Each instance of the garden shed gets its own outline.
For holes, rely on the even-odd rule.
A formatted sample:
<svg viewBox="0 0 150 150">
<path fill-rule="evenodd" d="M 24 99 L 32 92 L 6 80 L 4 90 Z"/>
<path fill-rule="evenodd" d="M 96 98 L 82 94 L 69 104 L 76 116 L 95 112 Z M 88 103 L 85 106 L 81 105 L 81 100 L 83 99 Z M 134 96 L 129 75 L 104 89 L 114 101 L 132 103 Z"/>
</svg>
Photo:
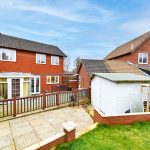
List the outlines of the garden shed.
<svg viewBox="0 0 150 150">
<path fill-rule="evenodd" d="M 137 75 L 129 73 L 96 73 L 91 76 L 92 81 L 91 82 L 91 101 L 93 106 L 104 114 L 107 115 L 115 115 L 129 113 L 135 113 L 144 112 L 143 101 L 148 101 L 148 88 L 144 90 L 143 89 L 141 94 L 141 85 L 146 84 L 150 84 L 150 77 L 142 75 Z"/>
</svg>

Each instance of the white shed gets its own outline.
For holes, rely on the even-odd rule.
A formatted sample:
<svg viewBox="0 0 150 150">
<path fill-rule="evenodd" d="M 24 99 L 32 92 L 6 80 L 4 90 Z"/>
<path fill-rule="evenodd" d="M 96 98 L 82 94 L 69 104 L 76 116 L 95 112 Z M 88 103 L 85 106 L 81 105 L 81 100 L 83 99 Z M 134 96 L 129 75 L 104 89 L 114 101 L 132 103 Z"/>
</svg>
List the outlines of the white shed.
<svg viewBox="0 0 150 150">
<path fill-rule="evenodd" d="M 140 88 L 141 84 L 146 83 L 150 84 L 150 77 L 141 75 L 137 75 L 128 73 L 96 73 L 91 76 L 92 81 L 91 82 L 91 102 L 93 106 L 97 109 L 101 111 L 105 114 L 110 115 L 123 114 L 129 112 L 143 112 L 144 108 L 143 107 L 143 96 L 145 100 L 146 99 L 147 99 L 146 91 L 144 97 L 140 92 Z"/>
</svg>

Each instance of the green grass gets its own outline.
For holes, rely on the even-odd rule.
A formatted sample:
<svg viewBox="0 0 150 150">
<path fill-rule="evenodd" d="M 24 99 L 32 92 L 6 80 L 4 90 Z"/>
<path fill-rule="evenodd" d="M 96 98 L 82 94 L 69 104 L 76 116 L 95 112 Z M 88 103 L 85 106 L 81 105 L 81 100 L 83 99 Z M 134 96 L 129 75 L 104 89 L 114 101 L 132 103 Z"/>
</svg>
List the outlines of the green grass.
<svg viewBox="0 0 150 150">
<path fill-rule="evenodd" d="M 65 143 L 60 145 L 55 149 L 60 150 L 149 150 L 150 148 L 150 122 L 145 122 L 147 123 L 138 123 L 131 125 L 118 125 L 114 126 L 106 125 L 99 125 L 93 130 L 83 135 L 79 138 L 68 144 L 69 143 Z"/>
</svg>

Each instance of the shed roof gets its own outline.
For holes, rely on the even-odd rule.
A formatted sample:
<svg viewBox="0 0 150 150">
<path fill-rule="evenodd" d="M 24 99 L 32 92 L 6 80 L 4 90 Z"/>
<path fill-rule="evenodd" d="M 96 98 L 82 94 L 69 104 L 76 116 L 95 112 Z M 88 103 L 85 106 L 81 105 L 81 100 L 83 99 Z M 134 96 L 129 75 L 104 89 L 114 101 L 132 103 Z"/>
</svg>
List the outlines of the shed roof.
<svg viewBox="0 0 150 150">
<path fill-rule="evenodd" d="M 94 73 L 91 78 L 95 77 L 93 76 L 98 76 L 105 79 L 115 82 L 150 82 L 150 77 L 142 75 L 138 75 L 129 73 Z"/>
<path fill-rule="evenodd" d="M 0 47 L 9 48 L 23 50 L 34 52 L 49 54 L 60 56 L 66 57 L 66 54 L 65 54 L 56 46 L 42 43 L 34 41 L 24 39 L 20 38 L 7 35 L 3 34 L 0 33 Z"/>
</svg>

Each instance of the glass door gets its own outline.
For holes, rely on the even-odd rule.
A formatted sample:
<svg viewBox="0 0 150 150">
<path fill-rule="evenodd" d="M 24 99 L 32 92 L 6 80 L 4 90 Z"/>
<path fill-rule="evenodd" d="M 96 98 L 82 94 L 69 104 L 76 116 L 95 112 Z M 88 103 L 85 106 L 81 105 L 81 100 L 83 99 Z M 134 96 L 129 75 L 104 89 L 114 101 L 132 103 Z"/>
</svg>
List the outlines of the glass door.
<svg viewBox="0 0 150 150">
<path fill-rule="evenodd" d="M 12 97 L 20 97 L 20 79 L 12 79 Z"/>
</svg>

